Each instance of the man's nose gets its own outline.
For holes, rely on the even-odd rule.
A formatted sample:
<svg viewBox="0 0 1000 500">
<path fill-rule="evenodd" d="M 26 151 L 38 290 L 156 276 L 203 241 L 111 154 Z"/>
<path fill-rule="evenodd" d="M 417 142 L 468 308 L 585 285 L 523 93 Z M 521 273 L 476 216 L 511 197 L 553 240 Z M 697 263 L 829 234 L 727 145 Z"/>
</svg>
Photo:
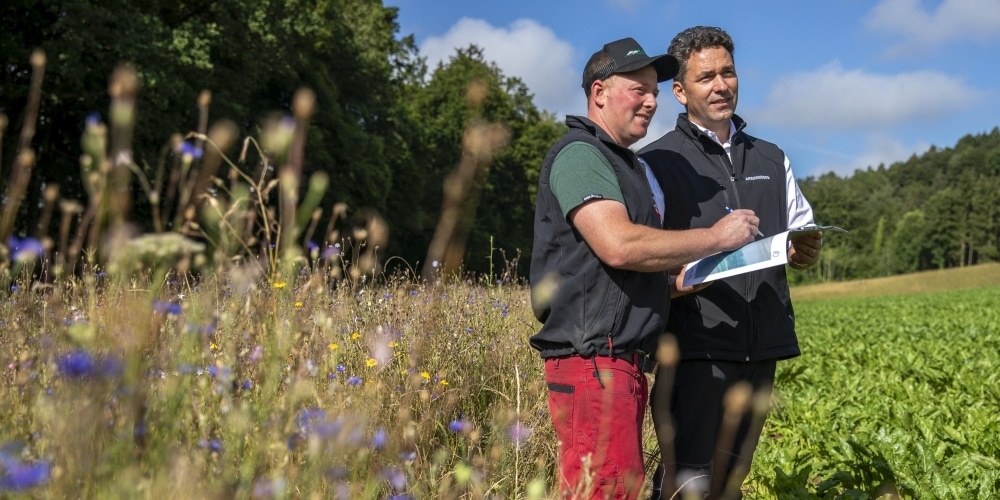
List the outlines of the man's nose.
<svg viewBox="0 0 1000 500">
<path fill-rule="evenodd" d="M 718 92 L 723 92 L 728 91 L 730 87 L 729 87 L 728 83 L 724 77 L 720 74 L 715 77 L 713 81 L 713 91 Z"/>
</svg>

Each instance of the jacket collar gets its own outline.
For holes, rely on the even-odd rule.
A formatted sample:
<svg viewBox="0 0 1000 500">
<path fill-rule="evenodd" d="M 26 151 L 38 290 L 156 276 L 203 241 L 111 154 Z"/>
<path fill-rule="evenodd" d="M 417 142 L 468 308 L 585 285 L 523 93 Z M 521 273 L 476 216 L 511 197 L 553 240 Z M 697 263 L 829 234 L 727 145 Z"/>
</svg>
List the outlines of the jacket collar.
<svg viewBox="0 0 1000 500">
<path fill-rule="evenodd" d="M 715 141 L 702 131 L 699 127 L 689 120 L 687 113 L 679 113 L 677 121 L 676 128 L 694 140 L 702 140 L 712 144 L 718 145 Z M 731 144 L 735 144 L 746 125 L 746 123 L 740 116 L 733 114 L 732 121 L 735 126 L 735 132 L 730 139 Z"/>
<path fill-rule="evenodd" d="M 581 129 L 594 136 L 610 147 L 626 150 L 629 149 L 619 144 L 598 125 L 590 119 L 584 116 L 572 115 L 568 115 L 566 119 L 566 125 L 572 129 Z"/>
</svg>

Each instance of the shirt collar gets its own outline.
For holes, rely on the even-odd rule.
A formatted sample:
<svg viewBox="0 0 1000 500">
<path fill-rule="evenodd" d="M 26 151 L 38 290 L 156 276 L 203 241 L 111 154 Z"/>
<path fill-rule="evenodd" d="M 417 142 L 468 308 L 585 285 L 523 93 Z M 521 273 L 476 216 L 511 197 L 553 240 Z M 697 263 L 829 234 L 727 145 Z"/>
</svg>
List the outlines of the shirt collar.
<svg viewBox="0 0 1000 500">
<path fill-rule="evenodd" d="M 726 143 L 722 143 L 715 132 L 703 127 L 697 123 L 691 122 L 693 124 L 700 130 L 707 135 L 713 140 L 725 148 L 730 147 L 731 143 L 736 132 L 736 127 L 734 122 L 731 118 L 730 122 L 729 139 Z"/>
</svg>

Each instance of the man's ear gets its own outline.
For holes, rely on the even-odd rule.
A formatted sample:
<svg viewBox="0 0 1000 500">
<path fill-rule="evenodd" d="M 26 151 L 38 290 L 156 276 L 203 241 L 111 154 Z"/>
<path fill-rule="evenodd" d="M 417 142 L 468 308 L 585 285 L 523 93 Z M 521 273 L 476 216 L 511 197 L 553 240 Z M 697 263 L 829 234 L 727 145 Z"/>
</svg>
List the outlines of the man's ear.
<svg viewBox="0 0 1000 500">
<path fill-rule="evenodd" d="M 687 102 L 687 97 L 683 85 L 675 79 L 672 83 L 672 92 L 675 98 L 681 106 L 686 106 Z"/>
<path fill-rule="evenodd" d="M 610 78 L 607 80 L 594 80 L 591 85 L 591 95 L 595 103 L 603 107 L 606 103 L 607 93 L 609 88 Z"/>
</svg>

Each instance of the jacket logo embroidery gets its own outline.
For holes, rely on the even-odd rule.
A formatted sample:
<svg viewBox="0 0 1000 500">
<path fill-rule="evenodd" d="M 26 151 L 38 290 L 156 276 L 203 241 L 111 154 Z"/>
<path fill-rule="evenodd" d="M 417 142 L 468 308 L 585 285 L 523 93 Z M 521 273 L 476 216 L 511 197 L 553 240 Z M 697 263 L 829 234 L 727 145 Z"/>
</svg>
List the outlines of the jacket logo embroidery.
<svg viewBox="0 0 1000 500">
<path fill-rule="evenodd" d="M 768 175 L 759 175 L 755 176 L 746 177 L 744 181 L 765 180 L 770 180 L 770 176 Z"/>
</svg>

